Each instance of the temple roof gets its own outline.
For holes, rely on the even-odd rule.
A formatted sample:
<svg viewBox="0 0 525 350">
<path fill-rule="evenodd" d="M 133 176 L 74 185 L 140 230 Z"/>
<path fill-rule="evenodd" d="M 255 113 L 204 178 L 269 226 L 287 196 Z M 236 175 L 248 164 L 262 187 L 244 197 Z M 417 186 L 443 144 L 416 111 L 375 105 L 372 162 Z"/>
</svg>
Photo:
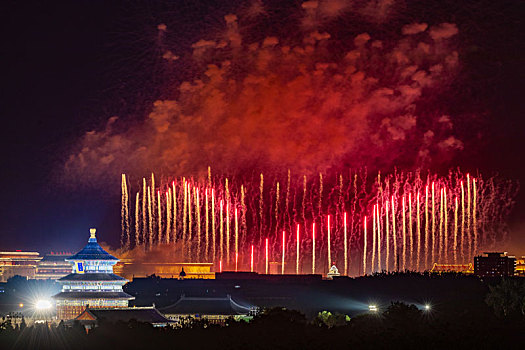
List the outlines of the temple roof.
<svg viewBox="0 0 525 350">
<path fill-rule="evenodd" d="M 122 277 L 112 273 L 88 273 L 82 274 L 72 273 L 59 279 L 58 281 L 128 281 Z"/>
<path fill-rule="evenodd" d="M 95 234 L 96 230 L 94 229 L 90 229 L 91 235 L 86 246 L 80 251 L 67 259 L 67 261 L 90 260 L 108 260 L 119 261 L 119 259 L 111 255 L 104 250 L 97 242 Z"/>
<path fill-rule="evenodd" d="M 228 296 L 222 298 L 214 297 L 189 297 L 183 296 L 174 304 L 160 309 L 161 312 L 166 315 L 170 314 L 173 315 L 227 315 L 246 315 L 251 311 L 250 307 L 241 305 L 236 302 L 228 295 Z"/>
<path fill-rule="evenodd" d="M 144 322 L 154 324 L 166 324 L 172 322 L 160 314 L 158 310 L 153 307 L 130 307 L 128 308 L 87 308 L 83 313 L 76 317 L 76 320 L 87 321 L 98 321 L 103 320 L 111 322 L 123 321 L 127 322 L 133 319 L 140 322 Z"/>
<path fill-rule="evenodd" d="M 61 292 L 53 296 L 54 299 L 62 300 L 67 299 L 123 299 L 132 300 L 136 298 L 124 292 L 110 292 L 94 291 L 90 292 L 84 291 L 80 292 L 73 291 L 69 292 Z"/>
</svg>

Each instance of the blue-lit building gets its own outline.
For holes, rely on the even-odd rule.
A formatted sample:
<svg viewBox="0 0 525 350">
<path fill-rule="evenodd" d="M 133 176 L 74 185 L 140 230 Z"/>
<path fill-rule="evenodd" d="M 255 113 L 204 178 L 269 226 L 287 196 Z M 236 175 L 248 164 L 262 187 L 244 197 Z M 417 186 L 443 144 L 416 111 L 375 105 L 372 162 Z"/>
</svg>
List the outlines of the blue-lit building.
<svg viewBox="0 0 525 350">
<path fill-rule="evenodd" d="M 95 229 L 90 229 L 90 237 L 86 246 L 76 254 L 66 259 L 72 264 L 73 269 L 72 273 L 57 280 L 62 286 L 62 291 L 53 297 L 56 301 L 57 318 L 64 320 L 72 319 L 78 316 L 89 306 L 89 308 L 109 308 L 128 307 L 128 302 L 135 298 L 123 291 L 122 287 L 129 281 L 113 273 L 113 266 L 120 260 L 102 249 L 102 248 L 97 242 Z"/>
</svg>

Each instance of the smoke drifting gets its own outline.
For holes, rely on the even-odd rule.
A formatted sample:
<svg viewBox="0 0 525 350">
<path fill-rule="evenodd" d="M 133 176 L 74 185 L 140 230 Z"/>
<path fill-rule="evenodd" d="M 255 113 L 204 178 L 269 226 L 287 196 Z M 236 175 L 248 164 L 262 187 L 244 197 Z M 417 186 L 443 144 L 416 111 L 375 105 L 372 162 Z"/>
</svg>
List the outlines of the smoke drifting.
<svg viewBox="0 0 525 350">
<path fill-rule="evenodd" d="M 155 101 L 149 114 L 141 123 L 130 125 L 116 117 L 111 117 L 104 129 L 87 132 L 65 163 L 66 174 L 82 183 L 103 181 L 109 177 L 118 178 L 121 172 L 141 176 L 152 171 L 173 175 L 198 175 L 210 165 L 218 173 L 238 174 L 254 168 L 261 170 L 288 169 L 301 174 L 315 174 L 349 166 L 379 168 L 397 166 L 416 167 L 445 162 L 464 145 L 454 130 L 454 117 L 443 113 L 445 101 L 436 106 L 432 98 L 447 89 L 459 70 L 459 61 L 455 37 L 459 31 L 454 23 L 399 23 L 397 30 L 386 33 L 372 30 L 347 32 L 356 16 L 367 19 L 369 29 L 394 15 L 395 1 L 377 0 L 364 3 L 357 9 L 352 2 L 338 1 L 306 1 L 296 11 L 296 31 L 284 30 L 275 36 L 276 28 L 267 36 L 257 40 L 261 33 L 253 33 L 253 22 L 267 20 L 273 13 L 260 2 L 223 17 L 223 32 L 196 41 L 191 47 L 191 65 L 196 72 L 192 79 L 179 83 L 173 90 L 173 98 Z M 160 54 L 169 62 L 179 59 L 184 53 L 170 49 Z M 158 29 L 164 35 L 170 35 L 170 27 L 160 23 Z"/>
</svg>

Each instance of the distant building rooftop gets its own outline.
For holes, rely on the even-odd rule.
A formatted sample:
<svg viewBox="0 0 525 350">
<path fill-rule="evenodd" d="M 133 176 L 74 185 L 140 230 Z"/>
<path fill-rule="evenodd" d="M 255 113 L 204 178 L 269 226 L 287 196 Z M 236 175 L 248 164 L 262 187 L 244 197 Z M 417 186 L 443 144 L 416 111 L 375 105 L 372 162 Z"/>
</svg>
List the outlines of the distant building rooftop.
<svg viewBox="0 0 525 350">
<path fill-rule="evenodd" d="M 94 232 L 91 232 L 91 235 L 86 246 L 80 251 L 67 259 L 68 261 L 91 260 L 111 260 L 118 261 L 119 259 L 106 252 L 98 243 Z"/>
<path fill-rule="evenodd" d="M 155 326 L 164 326 L 171 322 L 161 314 L 153 307 L 137 307 L 115 308 L 88 308 L 75 318 L 75 320 L 84 321 L 99 321 L 103 320 L 111 322 L 116 322 L 120 321 L 127 322 L 131 320 L 135 320 L 141 322 L 149 323 Z"/>
</svg>

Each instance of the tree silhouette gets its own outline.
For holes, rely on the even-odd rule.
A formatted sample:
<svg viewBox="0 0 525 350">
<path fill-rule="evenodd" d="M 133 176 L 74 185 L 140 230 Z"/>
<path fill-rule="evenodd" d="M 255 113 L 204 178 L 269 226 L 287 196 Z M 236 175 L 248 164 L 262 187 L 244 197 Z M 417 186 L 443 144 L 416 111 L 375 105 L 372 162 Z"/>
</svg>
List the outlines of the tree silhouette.
<svg viewBox="0 0 525 350">
<path fill-rule="evenodd" d="M 525 289 L 522 282 L 514 279 L 503 279 L 498 285 L 489 285 L 489 292 L 486 297 L 485 301 L 489 306 L 493 308 L 496 315 L 506 317 L 517 311 L 523 313 L 525 308 L 524 301 L 525 303 L 524 293 Z"/>
</svg>

